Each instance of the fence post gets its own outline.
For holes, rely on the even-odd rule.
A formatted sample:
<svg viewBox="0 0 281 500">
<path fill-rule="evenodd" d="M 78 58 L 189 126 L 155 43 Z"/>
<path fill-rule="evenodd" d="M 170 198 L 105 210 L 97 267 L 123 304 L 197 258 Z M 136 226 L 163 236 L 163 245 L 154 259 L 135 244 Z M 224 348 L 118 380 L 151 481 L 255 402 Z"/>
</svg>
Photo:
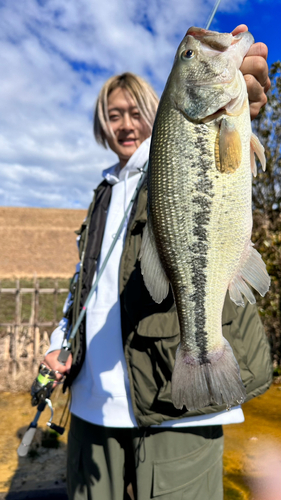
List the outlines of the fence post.
<svg viewBox="0 0 281 500">
<path fill-rule="evenodd" d="M 40 334 L 38 331 L 38 324 L 37 326 L 38 321 L 39 299 L 39 283 L 36 277 L 35 275 L 34 280 L 34 348 L 33 367 L 35 372 L 37 369 L 38 360 L 39 344 L 39 338 Z"/>
<path fill-rule="evenodd" d="M 12 357 L 12 378 L 16 378 L 17 373 L 18 361 L 17 356 L 18 358 L 18 347 L 19 329 L 21 320 L 20 301 L 20 281 L 18 278 L 16 281 L 16 285 L 15 312 L 15 325 L 13 338 L 12 349 L 13 356 Z"/>
<path fill-rule="evenodd" d="M 49 347 L 49 338 L 48 333 L 38 329 L 42 327 L 56 327 L 57 319 L 57 312 L 59 293 L 67 293 L 68 289 L 60 289 L 58 281 L 55 282 L 54 287 L 50 288 L 40 288 L 40 283 L 35 275 L 33 287 L 26 287 L 19 279 L 15 279 L 13 288 L 1 288 L 1 281 L 0 285 L 1 312 L 0 323 L 1 333 L 0 338 L 0 368 L 1 376 L 7 373 L 7 382 L 1 380 L 1 386 L 14 387 L 18 384 L 21 367 L 27 368 L 34 373 L 38 371 L 38 364 L 41 355 L 44 355 L 45 348 Z M 54 304 L 53 307 L 53 319 L 47 308 L 47 318 L 42 318 L 41 300 L 43 294 L 48 296 L 53 295 Z M 5 298 L 11 295 L 14 302 L 12 305 L 13 317 L 12 321 L 8 322 L 10 314 L 9 309 L 5 310 L 5 304 L 11 302 Z M 28 300 L 23 301 L 24 293 L 32 297 L 29 321 L 25 321 L 28 310 Z M 2 339 L 2 326 L 6 329 Z M 5 301 L 1 301 L 4 295 Z"/>
<path fill-rule="evenodd" d="M 56 278 L 55 282 L 54 293 L 54 307 L 53 311 L 54 319 L 53 329 L 55 329 L 56 321 L 57 323 L 57 307 L 58 289 L 58 282 Z"/>
</svg>

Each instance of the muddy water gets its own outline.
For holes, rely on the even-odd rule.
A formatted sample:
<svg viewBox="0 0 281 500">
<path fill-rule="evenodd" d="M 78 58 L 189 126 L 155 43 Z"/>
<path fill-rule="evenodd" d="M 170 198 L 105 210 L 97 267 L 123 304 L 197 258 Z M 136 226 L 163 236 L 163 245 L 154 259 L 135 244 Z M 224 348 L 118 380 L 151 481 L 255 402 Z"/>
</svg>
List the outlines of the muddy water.
<svg viewBox="0 0 281 500">
<path fill-rule="evenodd" d="M 67 432 L 57 440 L 56 435 L 49 431 L 46 424 L 51 414 L 48 406 L 40 416 L 37 430 L 32 443 L 29 456 L 22 458 L 18 457 L 17 450 L 25 430 L 35 416 L 37 409 L 31 406 L 31 399 L 29 393 L 9 393 L 1 392 L 0 397 L 0 497 L 2 499 L 1 493 L 10 491 L 15 492 L 23 491 L 46 490 L 65 487 L 66 473 L 66 452 Z M 65 395 L 61 395 L 61 391 L 58 387 L 52 396 L 54 411 L 53 423 L 59 424 L 66 401 Z"/>
<path fill-rule="evenodd" d="M 281 500 L 281 385 L 273 385 L 267 393 L 243 405 L 246 420 L 243 424 L 224 426 L 225 439 L 224 474 L 225 500 Z M 35 415 L 36 410 L 30 406 L 30 396 L 26 394 L 20 394 L 0 393 L 0 420 L 1 424 L 0 443 L 0 493 L 21 491 L 42 490 L 65 487 L 66 434 L 59 438 L 59 442 L 43 432 L 46 428 L 45 423 L 49 417 L 49 409 L 45 410 L 39 421 L 39 428 L 35 437 L 30 456 L 19 459 L 16 452 L 24 427 L 28 425 Z M 58 388 L 52 397 L 55 410 L 54 422 L 58 423 L 64 407 L 65 396 L 61 397 Z"/>
<path fill-rule="evenodd" d="M 230 500 L 242 499 L 249 500 L 281 500 L 281 385 L 273 385 L 265 394 L 243 405 L 245 420 L 243 424 L 224 426 L 225 442 L 224 467 L 224 477 L 225 499 Z"/>
</svg>

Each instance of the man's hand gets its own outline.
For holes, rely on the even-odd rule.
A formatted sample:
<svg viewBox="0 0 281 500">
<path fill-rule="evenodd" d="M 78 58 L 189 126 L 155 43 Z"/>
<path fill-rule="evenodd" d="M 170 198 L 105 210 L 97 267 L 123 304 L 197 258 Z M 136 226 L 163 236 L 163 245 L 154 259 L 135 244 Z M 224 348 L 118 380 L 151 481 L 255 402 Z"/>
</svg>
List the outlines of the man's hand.
<svg viewBox="0 0 281 500">
<path fill-rule="evenodd" d="M 258 114 L 262 106 L 266 104 L 267 100 L 266 93 L 269 89 L 271 84 L 268 75 L 268 68 L 266 60 L 267 60 L 268 50 L 267 46 L 263 43 L 259 42 L 252 45 L 244 59 L 240 69 L 246 82 L 249 100 L 251 119 L 254 119 Z M 231 34 L 235 35 L 248 30 L 247 25 L 238 25 Z"/>
<path fill-rule="evenodd" d="M 69 373 L 71 367 L 72 361 L 72 356 L 70 353 L 65 365 L 62 364 L 58 361 L 58 357 L 60 353 L 60 350 L 55 350 L 46 355 L 43 362 L 47 368 L 54 370 L 56 375 L 56 382 L 54 382 L 53 386 L 54 388 L 57 384 L 59 380 L 60 381 L 66 373 Z"/>
</svg>

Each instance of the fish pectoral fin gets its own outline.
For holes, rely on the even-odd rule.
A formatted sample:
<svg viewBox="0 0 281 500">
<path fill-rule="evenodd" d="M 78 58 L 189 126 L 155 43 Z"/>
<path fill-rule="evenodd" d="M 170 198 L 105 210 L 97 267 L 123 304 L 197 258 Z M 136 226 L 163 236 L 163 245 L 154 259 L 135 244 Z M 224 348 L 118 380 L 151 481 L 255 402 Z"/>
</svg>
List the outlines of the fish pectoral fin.
<svg viewBox="0 0 281 500">
<path fill-rule="evenodd" d="M 218 147 L 218 154 L 216 154 L 216 166 L 218 170 L 222 173 L 234 173 L 239 167 L 241 163 L 242 157 L 242 146 L 240 136 L 234 124 L 229 122 L 227 118 L 223 118 L 221 122 L 218 134 L 218 140 L 216 146 L 216 150 Z"/>
<path fill-rule="evenodd" d="M 148 222 L 145 227 L 144 230 L 142 242 L 139 259 L 141 263 L 141 270 L 145 284 L 150 294 L 155 302 L 160 303 L 167 297 L 169 290 L 169 281 L 164 270 L 159 257 L 153 233 Z"/>
<path fill-rule="evenodd" d="M 269 288 L 270 284 L 270 278 L 267 272 L 265 264 L 262 259 L 260 254 L 253 247 L 250 241 L 246 259 L 243 259 L 243 263 L 232 280 L 229 285 L 229 294 L 232 301 L 237 305 L 244 305 L 242 293 L 252 305 L 256 302 L 254 295 L 248 285 L 249 284 L 263 296 L 265 295 Z"/>
<path fill-rule="evenodd" d="M 251 169 L 254 176 L 258 175 L 257 174 L 257 170 L 254 153 L 255 154 L 256 154 L 260 161 L 264 172 L 266 169 L 266 162 L 263 145 L 261 144 L 257 136 L 253 133 L 251 135 L 250 143 L 251 163 Z"/>
</svg>

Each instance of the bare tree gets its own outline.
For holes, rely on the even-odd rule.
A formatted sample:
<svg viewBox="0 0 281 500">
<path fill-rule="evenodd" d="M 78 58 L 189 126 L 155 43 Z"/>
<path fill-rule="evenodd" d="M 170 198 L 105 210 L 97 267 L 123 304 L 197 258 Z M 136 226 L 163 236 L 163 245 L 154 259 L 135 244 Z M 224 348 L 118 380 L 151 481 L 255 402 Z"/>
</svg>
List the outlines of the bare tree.
<svg viewBox="0 0 281 500">
<path fill-rule="evenodd" d="M 259 309 L 272 349 L 273 360 L 276 367 L 281 365 L 281 237 L 281 117 L 281 61 L 272 64 L 269 73 L 272 85 L 268 95 L 268 102 L 254 122 L 252 127 L 265 148 L 266 164 L 266 171 L 262 173 L 260 165 L 258 165 L 258 175 L 253 181 L 253 201 L 254 217 L 253 240 L 257 249 L 262 255 L 271 278 L 271 288 L 264 298 L 258 301 Z"/>
</svg>

